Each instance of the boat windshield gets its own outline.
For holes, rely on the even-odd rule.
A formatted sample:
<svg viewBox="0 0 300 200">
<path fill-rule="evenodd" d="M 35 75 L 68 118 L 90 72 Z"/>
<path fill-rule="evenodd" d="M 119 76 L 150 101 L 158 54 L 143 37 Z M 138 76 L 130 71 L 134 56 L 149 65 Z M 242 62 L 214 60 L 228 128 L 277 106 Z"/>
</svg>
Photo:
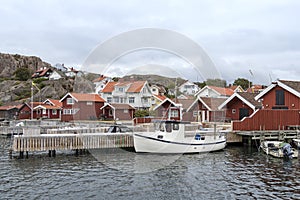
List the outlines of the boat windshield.
<svg viewBox="0 0 300 200">
<path fill-rule="evenodd" d="M 155 123 L 155 130 L 158 130 L 162 132 L 166 132 L 165 131 L 170 133 L 174 130 L 177 130 L 175 131 L 179 130 L 179 123 L 169 122 L 159 122 Z"/>
</svg>

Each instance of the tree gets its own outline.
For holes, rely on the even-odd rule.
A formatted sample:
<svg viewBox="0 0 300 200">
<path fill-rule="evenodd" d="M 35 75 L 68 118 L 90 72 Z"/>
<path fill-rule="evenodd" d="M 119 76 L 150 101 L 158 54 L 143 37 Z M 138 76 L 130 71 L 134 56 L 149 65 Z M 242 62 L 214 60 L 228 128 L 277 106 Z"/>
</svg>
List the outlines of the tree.
<svg viewBox="0 0 300 200">
<path fill-rule="evenodd" d="M 26 67 L 21 67 L 17 69 L 14 73 L 15 76 L 17 80 L 23 81 L 27 81 L 31 76 L 31 74 L 30 70 Z"/>
<path fill-rule="evenodd" d="M 226 80 L 218 79 L 207 79 L 206 83 L 205 81 L 206 85 L 213 86 L 222 87 L 226 87 L 227 83 L 226 84 Z"/>
<path fill-rule="evenodd" d="M 252 86 L 252 82 L 251 82 L 248 80 L 244 78 L 239 78 L 235 80 L 233 84 L 234 85 L 238 86 L 239 85 L 245 90 L 250 87 Z"/>
</svg>

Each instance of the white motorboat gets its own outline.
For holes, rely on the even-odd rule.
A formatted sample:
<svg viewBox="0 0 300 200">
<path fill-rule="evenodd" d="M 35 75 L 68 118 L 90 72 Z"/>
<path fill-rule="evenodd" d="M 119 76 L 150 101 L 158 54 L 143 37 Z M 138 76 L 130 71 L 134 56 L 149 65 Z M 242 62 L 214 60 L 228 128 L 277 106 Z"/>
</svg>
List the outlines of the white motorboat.
<svg viewBox="0 0 300 200">
<path fill-rule="evenodd" d="M 298 158 L 298 152 L 296 149 L 292 148 L 290 144 L 288 143 L 283 142 L 279 141 L 263 141 L 260 146 L 264 152 L 268 155 L 270 155 L 279 158 Z"/>
<path fill-rule="evenodd" d="M 161 153 L 195 153 L 215 151 L 225 148 L 226 144 L 226 139 L 225 134 L 218 131 L 214 128 L 208 129 L 204 129 L 195 131 L 193 135 L 185 134 L 185 126 L 190 122 L 168 121 L 159 121 L 155 123 L 155 130 L 151 132 L 142 132 L 134 133 L 133 137 L 134 139 L 134 147 L 136 152 Z"/>
</svg>

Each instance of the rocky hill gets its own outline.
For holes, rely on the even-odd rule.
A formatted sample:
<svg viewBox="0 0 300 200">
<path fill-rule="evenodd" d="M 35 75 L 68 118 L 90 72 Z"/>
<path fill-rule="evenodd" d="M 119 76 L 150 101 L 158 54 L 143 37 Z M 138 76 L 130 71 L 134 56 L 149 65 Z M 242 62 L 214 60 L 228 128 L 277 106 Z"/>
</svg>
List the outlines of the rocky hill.
<svg viewBox="0 0 300 200">
<path fill-rule="evenodd" d="M 46 67 L 50 67 L 52 66 L 48 63 L 43 61 L 38 57 L 34 56 L 26 56 L 15 54 L 6 54 L 0 53 L 0 78 L 13 78 L 14 76 L 15 71 L 19 68 L 24 67 L 28 68 L 32 72 L 36 71 L 38 69 Z"/>
<path fill-rule="evenodd" d="M 31 96 L 32 78 L 25 81 L 17 80 L 15 73 L 18 68 L 27 68 L 32 73 L 37 70 L 45 67 L 52 68 L 50 64 L 35 56 L 26 56 L 15 54 L 4 54 L 0 53 L 0 104 L 9 104 L 16 101 L 21 102 L 30 101 Z M 87 73 L 83 76 L 73 78 L 65 77 L 59 80 L 39 80 L 33 79 L 37 87 L 33 87 L 33 101 L 42 101 L 49 98 L 61 99 L 67 92 L 90 93 L 94 92 L 94 88 L 95 86 L 92 81 L 100 75 L 98 74 Z M 169 89 L 175 89 L 175 82 L 179 87 L 185 80 L 178 78 L 169 78 L 157 75 L 134 75 L 134 74 L 121 78 L 126 81 L 133 81 L 147 80 L 151 86 L 151 84 L 161 85 Z"/>
<path fill-rule="evenodd" d="M 31 93 L 32 79 L 28 79 L 27 81 L 21 81 L 16 79 L 15 74 L 16 70 L 20 68 L 27 68 L 32 73 L 37 70 L 45 67 L 52 68 L 50 64 L 41 60 L 40 58 L 33 56 L 26 56 L 15 54 L 4 54 L 0 53 L 0 104 L 10 104 L 11 102 L 20 101 L 18 102 L 30 101 Z M 65 77 L 59 80 L 34 80 L 37 87 L 33 87 L 33 101 L 42 101 L 48 98 L 52 98 L 59 99 L 64 96 L 68 92 L 85 92 L 89 93 L 94 91 L 94 85 L 91 80 L 98 75 L 92 74 L 85 75 L 87 76 L 73 78 Z"/>
</svg>

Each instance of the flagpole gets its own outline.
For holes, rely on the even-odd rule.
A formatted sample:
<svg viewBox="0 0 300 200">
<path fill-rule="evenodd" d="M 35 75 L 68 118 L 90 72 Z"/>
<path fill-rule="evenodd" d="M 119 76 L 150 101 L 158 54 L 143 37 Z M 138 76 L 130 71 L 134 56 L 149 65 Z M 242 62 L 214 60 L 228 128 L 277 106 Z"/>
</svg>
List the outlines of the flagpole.
<svg viewBox="0 0 300 200">
<path fill-rule="evenodd" d="M 31 88 L 31 121 L 33 118 L 33 83 L 32 81 Z"/>
</svg>

